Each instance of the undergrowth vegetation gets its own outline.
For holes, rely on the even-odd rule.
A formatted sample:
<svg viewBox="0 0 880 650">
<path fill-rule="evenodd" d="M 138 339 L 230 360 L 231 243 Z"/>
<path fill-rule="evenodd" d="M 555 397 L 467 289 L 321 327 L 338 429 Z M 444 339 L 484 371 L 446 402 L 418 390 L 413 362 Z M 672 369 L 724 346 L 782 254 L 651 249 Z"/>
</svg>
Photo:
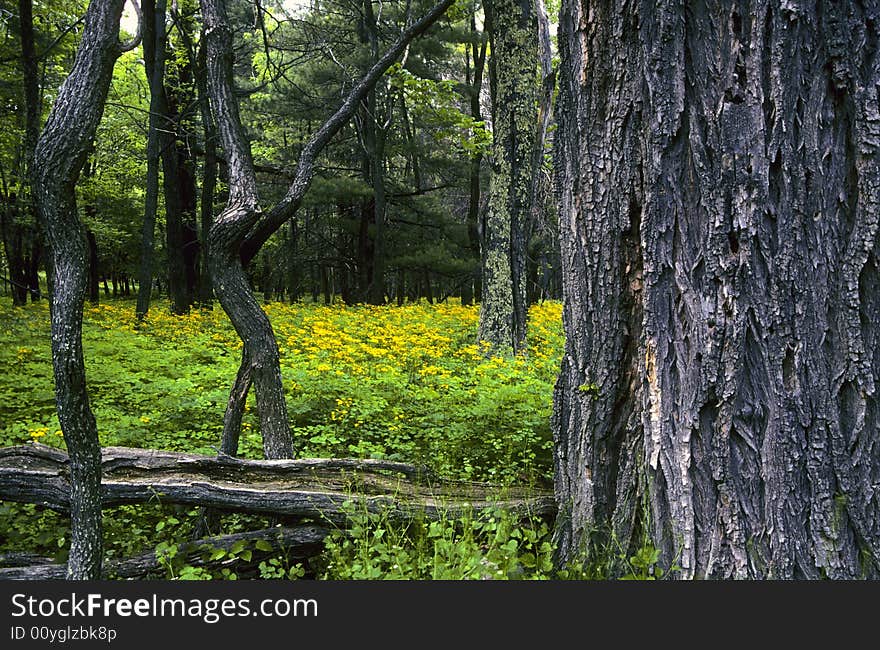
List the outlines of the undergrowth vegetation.
<svg viewBox="0 0 880 650">
<path fill-rule="evenodd" d="M 278 339 L 285 387 L 297 455 L 381 458 L 424 464 L 446 477 L 497 482 L 546 480 L 550 474 L 552 442 L 549 425 L 551 396 L 563 343 L 559 303 L 546 302 L 531 308 L 528 355 L 514 358 L 487 357 L 476 341 L 478 309 L 449 304 L 384 307 L 271 303 L 266 306 Z M 119 445 L 213 454 L 219 444 L 224 406 L 240 359 L 240 342 L 222 310 L 198 311 L 178 318 L 158 304 L 139 325 L 131 302 L 113 302 L 85 308 L 84 343 L 91 401 L 103 445 Z M 11 370 L 0 377 L 0 446 L 35 440 L 58 447 L 64 446 L 55 412 L 52 380 L 48 306 L 44 303 L 21 308 L 0 307 L 0 365 Z M 251 394 L 244 420 L 240 455 L 259 459 L 262 447 Z"/>
<path fill-rule="evenodd" d="M 284 383 L 298 457 L 376 457 L 424 465 L 442 477 L 507 485 L 548 486 L 552 471 L 550 419 L 552 391 L 563 347 L 560 303 L 548 302 L 531 307 L 527 354 L 512 358 L 492 357 L 476 342 L 478 308 L 443 303 L 384 307 L 271 303 L 266 306 L 279 342 Z M 200 548 L 201 559 L 214 564 L 195 566 L 182 549 L 192 539 L 199 508 L 164 503 L 158 498 L 148 503 L 107 508 L 104 515 L 105 555 L 108 562 L 154 552 L 167 579 L 310 578 L 329 579 L 488 579 L 605 578 L 617 576 L 639 579 L 662 577 L 656 550 L 647 539 L 641 549 L 622 549 L 612 543 L 584 558 L 583 567 L 554 571 L 551 522 L 537 517 L 515 518 L 503 511 L 400 523 L 365 511 L 354 497 L 347 505 L 350 526 L 334 530 L 325 541 L 323 552 L 309 561 L 294 560 L 279 552 L 266 554 L 266 541 L 241 542 L 229 549 Z M 242 347 L 222 309 L 195 311 L 184 317 L 171 316 L 165 305 L 156 305 L 142 324 L 136 321 L 132 302 L 116 301 L 85 308 L 84 341 L 90 393 L 102 444 L 215 454 L 220 442 L 223 411 Z M 47 303 L 18 308 L 0 307 L 0 447 L 35 441 L 63 448 L 65 444 L 55 416 Z M 68 550 L 69 520 L 37 505 L 0 502 L 0 553 L 23 550 L 64 562 Z M 278 522 L 258 515 L 223 514 L 219 532 L 226 534 L 271 527 Z M 262 457 L 259 423 L 249 398 L 240 450 L 244 457 Z"/>
<path fill-rule="evenodd" d="M 531 308 L 528 354 L 512 358 L 492 357 L 476 340 L 478 308 L 444 303 L 385 307 L 272 303 L 265 306 L 277 335 L 292 428 L 298 457 L 341 456 L 398 460 L 422 465 L 447 478 L 547 486 L 551 471 L 550 399 L 563 345 L 559 303 L 547 302 Z M 222 309 L 195 311 L 184 317 L 171 316 L 165 305 L 154 306 L 145 322 L 137 323 L 132 302 L 115 301 L 85 308 L 84 343 L 90 394 L 103 444 L 215 454 L 220 439 L 224 406 L 240 359 L 241 345 Z M 548 577 L 550 569 L 550 530 L 546 520 L 514 521 L 501 512 L 489 516 L 396 524 L 359 511 L 352 501 L 353 528 L 330 535 L 324 553 L 307 567 L 278 555 L 260 563 L 260 577 L 377 578 L 497 578 Z M 22 308 L 0 307 L 0 364 L 8 370 L 0 376 L 0 447 L 33 441 L 65 447 L 54 410 L 48 306 L 40 303 Z M 155 549 L 169 578 L 236 578 L 233 568 L 217 573 L 179 563 L 176 548 L 191 537 L 197 510 L 158 502 L 105 510 L 105 542 L 108 561 Z M 69 525 L 65 518 L 32 505 L 0 503 L 0 552 L 23 549 L 65 560 Z M 261 458 L 259 426 L 251 396 L 245 416 L 240 452 L 244 457 Z M 223 515 L 224 534 L 272 525 L 272 521 L 248 515 Z M 230 559 L 250 556 L 252 549 L 245 545 L 226 552 Z M 224 551 L 206 549 L 215 560 Z"/>
</svg>

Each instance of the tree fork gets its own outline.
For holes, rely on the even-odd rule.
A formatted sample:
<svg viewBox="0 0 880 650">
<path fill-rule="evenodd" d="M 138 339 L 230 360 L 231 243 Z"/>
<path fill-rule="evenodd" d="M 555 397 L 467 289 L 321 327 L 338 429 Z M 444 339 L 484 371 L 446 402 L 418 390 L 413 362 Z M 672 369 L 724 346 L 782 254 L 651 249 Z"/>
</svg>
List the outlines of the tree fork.
<svg viewBox="0 0 880 650">
<path fill-rule="evenodd" d="M 243 342 L 246 352 L 242 362 L 252 364 L 250 374 L 255 392 L 266 458 L 290 457 L 293 452 L 280 369 L 278 346 L 268 318 L 260 307 L 247 280 L 245 268 L 266 240 L 295 213 L 311 181 L 317 156 L 334 135 L 346 124 L 369 91 L 405 49 L 411 40 L 421 34 L 445 13 L 454 0 L 443 0 L 404 33 L 355 86 L 340 107 L 312 136 L 302 150 L 293 181 L 284 198 L 265 216 L 260 210 L 254 166 L 243 130 L 233 86 L 232 65 L 232 38 L 224 0 L 201 0 L 206 46 L 207 87 L 220 141 L 226 154 L 229 177 L 229 198 L 226 209 L 217 217 L 208 235 L 209 268 L 217 297 Z M 230 394 L 230 405 L 237 396 Z"/>
</svg>

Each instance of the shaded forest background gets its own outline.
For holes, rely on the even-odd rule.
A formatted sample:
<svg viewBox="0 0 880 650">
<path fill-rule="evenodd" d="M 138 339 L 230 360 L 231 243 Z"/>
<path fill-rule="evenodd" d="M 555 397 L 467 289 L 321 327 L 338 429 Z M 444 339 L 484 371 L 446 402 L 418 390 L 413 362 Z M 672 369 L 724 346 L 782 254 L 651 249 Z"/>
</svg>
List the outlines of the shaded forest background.
<svg viewBox="0 0 880 650">
<path fill-rule="evenodd" d="M 313 184 L 298 215 L 266 243 L 247 271 L 264 300 L 371 302 L 460 299 L 466 305 L 481 299 L 480 240 L 488 206 L 492 66 L 487 65 L 488 36 L 481 9 L 461 3 L 430 34 L 411 43 L 404 57 L 379 83 L 373 95 L 321 154 Z M 154 231 L 144 227 L 151 97 L 142 47 L 123 54 L 116 65 L 103 119 L 76 190 L 91 249 L 89 299 L 135 295 L 149 276 L 154 295 L 168 294 L 177 313 L 212 302 L 204 251 L 207 227 L 226 201 L 227 168 L 217 150 L 216 130 L 206 104 L 204 48 L 197 19 L 197 1 L 168 3 L 164 69 L 164 110 L 152 114 L 161 159 Z M 362 2 L 320 2 L 309 8 L 292 3 L 229 2 L 235 45 L 236 81 L 245 125 L 265 203 L 270 206 L 283 196 L 305 138 L 323 121 L 373 59 L 375 51 L 386 49 L 418 8 L 391 2 L 369 20 Z M 42 242 L 26 179 L 27 141 L 18 13 L 11 8 L 3 14 L 0 48 L 0 121 L 0 195 L 3 231 L 3 289 L 18 304 L 46 292 Z M 40 2 L 33 29 L 40 108 L 44 119 L 73 61 L 86 2 Z M 561 296 L 555 214 L 551 193 L 545 190 L 536 222 L 528 224 L 528 294 L 531 300 Z M 544 190 L 550 186 L 549 148 L 541 171 Z M 377 231 L 377 192 L 384 227 Z M 122 25 L 135 30 L 131 8 Z M 143 295 L 138 310 L 148 309 Z"/>
</svg>

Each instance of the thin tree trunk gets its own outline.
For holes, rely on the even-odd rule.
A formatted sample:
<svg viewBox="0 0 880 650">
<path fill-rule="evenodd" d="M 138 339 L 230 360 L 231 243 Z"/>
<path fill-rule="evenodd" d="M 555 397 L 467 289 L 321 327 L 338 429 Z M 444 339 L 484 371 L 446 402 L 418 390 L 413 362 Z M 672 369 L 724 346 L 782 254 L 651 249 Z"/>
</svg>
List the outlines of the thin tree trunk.
<svg viewBox="0 0 880 650">
<path fill-rule="evenodd" d="M 481 234 L 480 220 L 482 193 L 481 171 L 482 167 L 482 154 L 476 152 L 469 161 L 469 195 L 466 221 L 469 245 L 472 253 L 479 262 L 479 268 L 465 284 L 462 294 L 462 304 L 467 306 L 482 299 L 482 270 L 484 262 L 481 252 Z M 470 114 L 476 121 L 482 121 L 481 97 L 487 50 L 489 40 L 487 32 L 481 32 L 479 45 L 473 43 L 473 77 L 468 86 Z M 472 14 L 470 24 L 470 32 L 473 38 L 477 36 L 476 17 Z"/>
<path fill-rule="evenodd" d="M 530 215 L 526 227 L 525 241 L 527 248 L 527 273 L 528 279 L 526 295 L 528 305 L 534 302 L 543 294 L 538 273 L 543 270 L 547 247 L 555 248 L 558 244 L 546 210 L 551 191 L 549 175 L 544 173 L 548 134 L 552 116 L 553 97 L 556 85 L 556 75 L 553 68 L 550 26 L 544 0 L 535 0 L 537 15 L 540 73 L 541 78 L 538 111 L 538 123 L 532 163 L 532 189 Z"/>
<path fill-rule="evenodd" d="M 0 212 L 0 228 L 9 275 L 9 281 L 13 303 L 13 306 L 25 306 L 27 302 L 27 289 L 28 291 L 26 268 L 23 255 L 24 239 L 21 227 L 14 222 L 18 212 L 17 199 L 12 195 L 6 194 L 5 204 Z"/>
<path fill-rule="evenodd" d="M 287 294 L 289 302 L 293 303 L 299 300 L 300 290 L 298 255 L 299 235 L 296 220 L 290 220 L 287 235 L 287 255 L 286 274 Z"/>
<path fill-rule="evenodd" d="M 41 108 L 39 86 L 38 63 L 34 39 L 33 20 L 33 0 L 19 0 L 19 15 L 22 63 L 25 103 L 25 147 L 27 184 L 33 196 L 34 170 L 34 154 L 39 135 Z M 32 206 L 35 226 L 30 257 L 26 266 L 27 279 L 32 303 L 41 299 L 38 271 L 43 252 L 42 242 L 46 237 L 41 231 L 41 220 L 38 213 L 39 209 L 34 199 Z"/>
<path fill-rule="evenodd" d="M 373 235 L 371 239 L 371 254 L 369 282 L 366 293 L 367 301 L 375 305 L 385 304 L 385 261 L 384 232 L 386 209 L 384 166 L 387 121 L 378 113 L 377 90 L 375 84 L 367 94 L 364 122 L 364 142 L 368 163 L 367 167 L 369 179 L 373 190 L 372 212 L 373 220 Z M 378 28 L 372 6 L 372 0 L 364 0 L 364 21 L 373 64 L 379 61 L 379 41 Z M 393 100 L 388 98 L 389 104 Z"/>
<path fill-rule="evenodd" d="M 166 139 L 159 134 L 165 126 L 166 110 L 164 96 L 164 86 L 161 81 L 164 77 L 166 49 L 165 44 L 165 16 L 166 0 L 143 0 L 143 42 L 144 64 L 150 90 L 150 108 L 147 140 L 145 201 L 141 245 L 141 252 L 136 313 L 138 319 L 143 319 L 149 311 L 152 294 L 155 250 L 155 227 L 159 190 L 159 170 L 161 149 Z"/>
<path fill-rule="evenodd" d="M 880 246 L 880 172 L 876 89 L 880 83 L 880 12 L 875 3 L 796 3 L 762 0 L 704 5 L 667 1 L 642 4 L 564 0 L 560 24 L 561 77 L 556 142 L 567 343 L 555 395 L 556 491 L 560 509 L 556 530 L 560 562 L 582 562 L 581 554 L 614 539 L 626 553 L 648 541 L 659 550 L 661 566 L 679 565 L 682 578 L 880 578 L 880 406 L 875 389 L 880 381 Z"/>
<path fill-rule="evenodd" d="M 90 229 L 86 231 L 88 251 L 88 299 L 91 304 L 96 305 L 99 303 L 99 259 L 97 241 L 95 235 Z"/>
<path fill-rule="evenodd" d="M 59 91 L 36 148 L 34 171 L 34 189 L 53 257 L 54 289 L 51 303 L 52 347 L 57 413 L 70 457 L 69 468 L 71 484 L 71 542 L 66 576 L 72 579 L 98 579 L 101 575 L 102 551 L 101 511 L 101 456 L 96 424 L 89 405 L 82 348 L 82 313 L 87 285 L 88 253 L 84 229 L 78 217 L 74 187 L 95 135 L 111 80 L 114 62 L 123 50 L 117 38 L 124 0 L 103 0 L 90 3 L 73 68 Z"/>
<path fill-rule="evenodd" d="M 205 150 L 200 201 L 200 236 L 201 250 L 200 289 L 200 301 L 203 306 L 212 304 L 213 292 L 208 262 L 207 247 L 207 239 L 213 220 L 213 205 L 218 173 L 217 140 L 216 126 L 210 110 L 205 59 L 204 34 L 200 40 L 197 58 L 197 63 L 194 67 L 200 113 L 203 127 Z"/>
</svg>

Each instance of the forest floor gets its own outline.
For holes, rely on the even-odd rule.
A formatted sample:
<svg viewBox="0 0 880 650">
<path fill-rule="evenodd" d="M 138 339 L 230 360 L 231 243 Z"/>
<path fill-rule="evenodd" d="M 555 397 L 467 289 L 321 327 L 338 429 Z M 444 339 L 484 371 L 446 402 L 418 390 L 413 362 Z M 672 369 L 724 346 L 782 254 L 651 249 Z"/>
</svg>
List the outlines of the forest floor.
<svg viewBox="0 0 880 650">
<path fill-rule="evenodd" d="M 382 307 L 271 303 L 264 306 L 276 331 L 297 456 L 379 458 L 425 465 L 442 477 L 506 484 L 548 484 L 552 469 L 550 419 L 553 386 L 563 348 L 561 305 L 551 301 L 531 307 L 527 354 L 513 358 L 487 356 L 477 342 L 478 308 L 449 303 Z M 108 301 L 85 309 L 83 335 L 90 395 L 103 444 L 217 454 L 226 399 L 240 359 L 240 343 L 222 309 L 196 310 L 184 317 L 171 316 L 166 303 L 155 304 L 143 324 L 135 321 L 133 301 Z M 295 577 L 304 573 L 327 577 L 474 577 L 490 571 L 509 577 L 549 570 L 549 530 L 545 522 L 510 522 L 500 512 L 497 517 L 469 522 L 428 523 L 395 529 L 374 517 L 365 519 L 358 535 L 329 538 L 320 567 L 286 566 L 282 559 L 259 568 L 264 577 Z M 13 310 L 5 301 L 0 311 L 0 447 L 34 441 L 59 447 L 65 446 L 54 409 L 48 307 L 45 302 Z M 107 557 L 122 557 L 154 547 L 166 551 L 192 531 L 195 509 L 151 504 L 110 508 L 105 518 Z M 67 522 L 57 514 L 28 505 L 0 503 L 0 552 L 25 551 L 64 559 Z M 240 452 L 244 457 L 261 458 L 261 443 L 252 398 L 245 417 Z M 168 562 L 168 577 L 226 577 L 179 565 Z M 225 533 L 261 525 L 245 515 L 226 515 Z"/>
</svg>

